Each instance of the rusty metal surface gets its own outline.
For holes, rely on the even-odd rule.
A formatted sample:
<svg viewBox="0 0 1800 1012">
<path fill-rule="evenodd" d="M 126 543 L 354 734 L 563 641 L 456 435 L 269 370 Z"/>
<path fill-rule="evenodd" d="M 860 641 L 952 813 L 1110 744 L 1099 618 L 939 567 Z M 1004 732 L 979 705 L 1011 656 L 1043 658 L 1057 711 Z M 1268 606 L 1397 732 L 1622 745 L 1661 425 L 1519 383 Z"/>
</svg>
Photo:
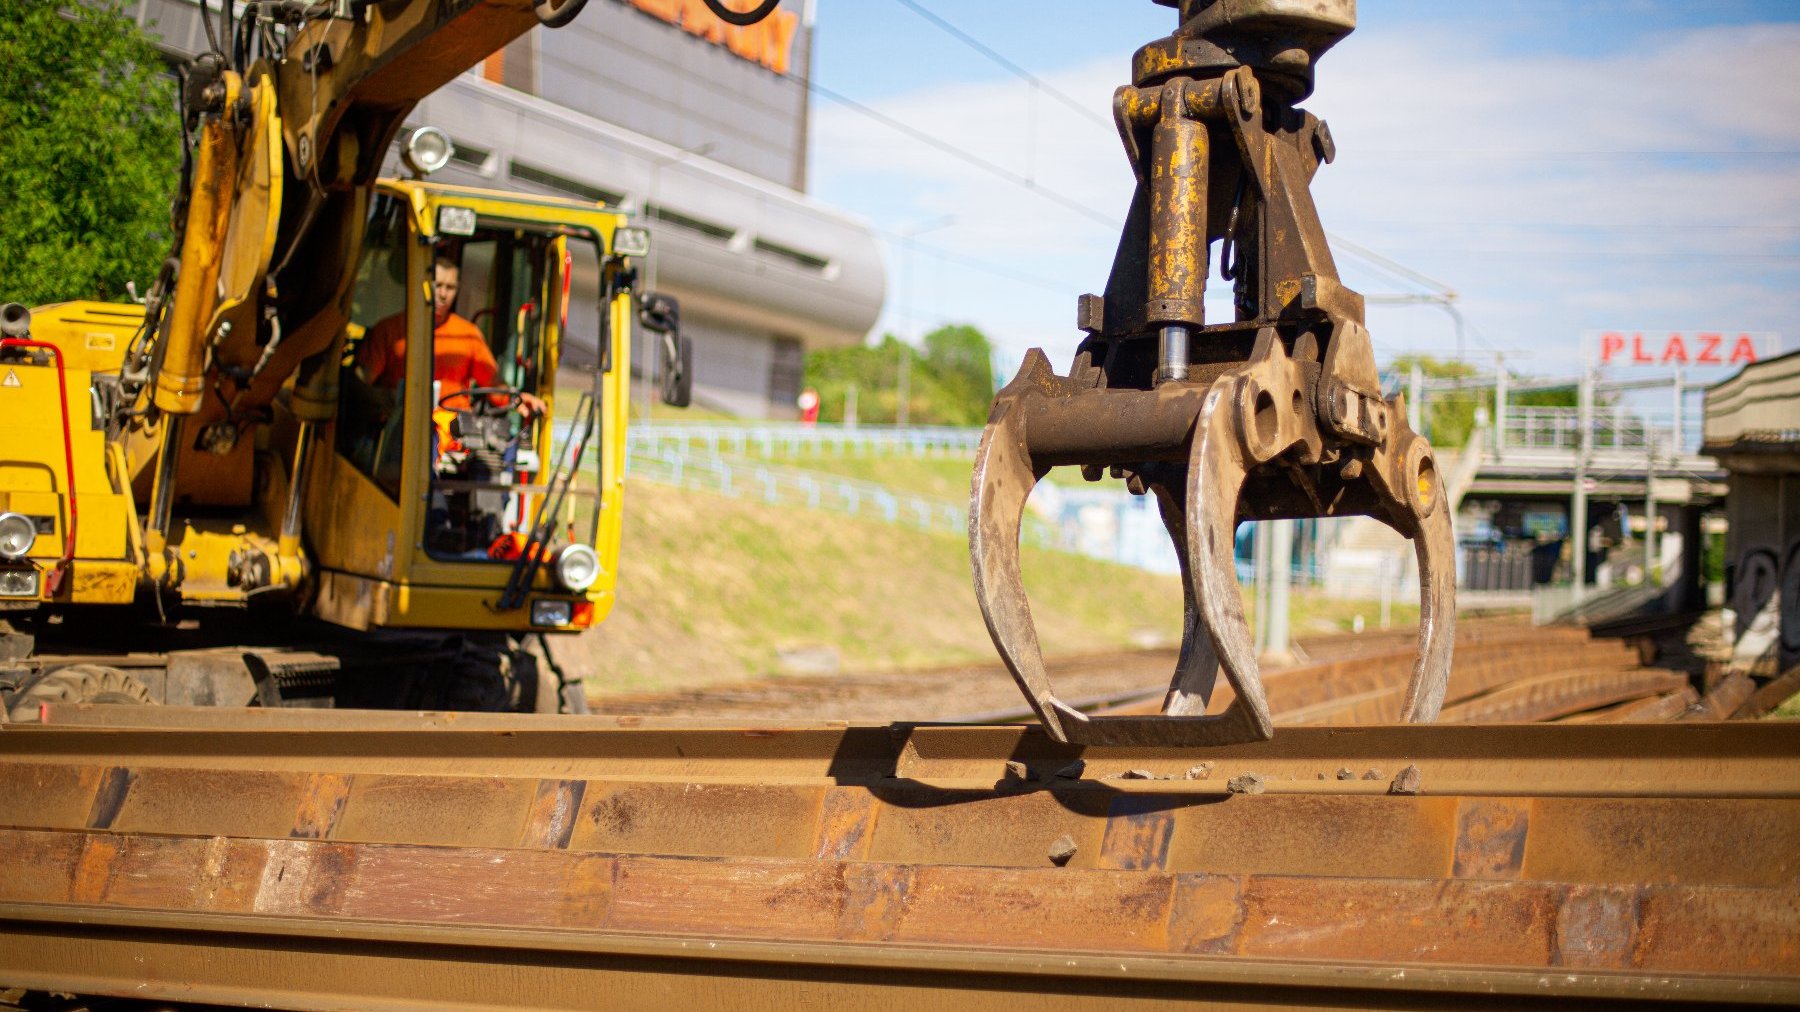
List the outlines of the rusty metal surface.
<svg viewBox="0 0 1800 1012">
<path fill-rule="evenodd" d="M 1689 685 L 1673 692 L 1625 703 L 1584 714 L 1577 714 L 1564 719 L 1575 723 L 1654 722 L 1675 720 L 1689 711 L 1699 702 L 1699 694 Z"/>
<path fill-rule="evenodd" d="M 1335 153 L 1326 124 L 1295 104 L 1311 93 L 1315 60 L 1355 27 L 1351 0 L 1224 0 L 1181 4 L 1177 32 L 1140 50 L 1132 83 L 1114 93 L 1113 115 L 1137 184 L 1104 294 L 1080 297 L 1077 322 L 1086 333 L 1067 375 L 1057 375 L 1040 349 L 1029 351 L 1019 372 L 996 396 L 976 455 L 968 534 L 976 597 L 997 650 L 1040 722 L 1057 741 L 1097 744 L 1217 745 L 1269 738 L 1275 723 L 1237 585 L 1232 545 L 1239 521 L 1358 515 L 1373 516 L 1415 543 L 1421 594 L 1419 637 L 1391 720 L 1431 721 L 1443 704 L 1455 635 L 1453 551 L 1450 511 L 1429 443 L 1409 427 L 1401 398 L 1384 399 L 1360 295 L 1341 284 L 1308 186 Z M 1020 573 L 1019 535 L 1024 505 L 1035 484 L 1056 466 L 1079 466 L 1087 480 L 1122 477 L 1135 495 L 1155 495 L 1180 562 L 1185 594 L 1182 646 L 1165 698 L 1155 711 L 1096 714 L 1061 699 L 1050 682 Z M 1234 282 L 1235 320 L 1208 325 L 1203 309 L 1213 241 L 1220 243 L 1220 278 Z M 1231 692 L 1214 694 L 1222 671 Z"/>
<path fill-rule="evenodd" d="M 271 1000 L 303 1007 L 433 1005 L 467 970 L 505 963 L 519 1002 L 542 1008 L 587 1005 L 602 980 L 634 1001 L 708 1001 L 740 983 L 772 1004 L 808 993 L 879 1007 L 900 987 L 939 1003 L 1043 992 L 1072 1003 L 1181 997 L 1177 983 L 1213 982 L 1247 999 L 1317 1005 L 1363 988 L 1374 1003 L 1455 1001 L 1472 992 L 1564 999 L 1634 996 L 1800 1001 L 1800 726 L 1784 723 L 1576 726 L 1290 728 L 1271 741 L 1190 752 L 1058 745 L 1036 728 L 881 726 L 745 729 L 619 728 L 603 718 L 484 717 L 446 730 L 441 716 L 381 714 L 386 730 L 208 729 L 164 708 L 167 730 L 22 724 L 0 730 L 0 982 L 198 1000 Z"/>
<path fill-rule="evenodd" d="M 1785 1000 L 1794 991 L 1780 981 L 1739 981 L 1694 974 L 1668 974 L 1655 979 L 1577 968 L 1529 971 L 1417 966 L 1374 974 L 1357 965 L 1236 957 L 997 953 L 946 947 L 713 940 L 698 942 L 632 935 L 571 934 L 555 930 L 343 924 L 324 938 L 305 919 L 220 917 L 201 923 L 182 915 L 112 911 L 85 914 L 77 926 L 43 908 L 0 905 L 0 922 L 14 947 L 10 965 L 39 967 L 43 977 L 65 982 L 77 966 L 82 993 L 158 993 L 183 999 L 302 1008 L 415 1009 L 492 1009 L 845 1008 L 970 1009 L 1031 1007 L 1048 1009 L 1187 1008 L 1203 993 L 1208 1007 L 1226 1009 L 1401 1007 L 1412 1009 L 1614 1008 L 1654 998 L 1665 1008 L 1700 1002 Z M 154 966 L 153 986 L 129 966 Z"/>
<path fill-rule="evenodd" d="M 1634 650 L 1615 640 L 1596 640 L 1576 628 L 1533 628 L 1516 624 L 1486 623 L 1467 628 L 1458 638 L 1458 659 L 1445 688 L 1443 721 L 1492 723 L 1549 720 L 1686 687 L 1686 676 L 1664 670 L 1639 668 Z M 1406 688 L 1417 656 L 1413 648 L 1391 644 L 1341 659 L 1300 665 L 1266 673 L 1263 680 L 1268 707 L 1278 725 L 1326 724 L 1336 725 L 1392 723 L 1403 718 Z M 1072 702 L 1097 716 L 1124 713 L 1154 713 L 1163 705 L 1165 692 L 1159 688 Z M 1612 720 L 1673 720 L 1685 711 L 1685 706 L 1664 712 L 1670 704 L 1614 714 Z M 1233 690 L 1227 685 L 1216 692 L 1208 710 L 1217 714 L 1230 705 Z M 985 715 L 990 719 L 1028 719 L 1028 710 Z"/>
</svg>

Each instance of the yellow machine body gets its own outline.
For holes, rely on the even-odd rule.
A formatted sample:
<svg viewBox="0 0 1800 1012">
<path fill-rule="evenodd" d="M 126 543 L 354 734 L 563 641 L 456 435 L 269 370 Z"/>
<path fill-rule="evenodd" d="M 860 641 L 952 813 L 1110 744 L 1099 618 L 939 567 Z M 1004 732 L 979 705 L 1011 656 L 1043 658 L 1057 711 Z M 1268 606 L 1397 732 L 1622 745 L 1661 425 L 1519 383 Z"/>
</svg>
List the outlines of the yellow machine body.
<svg viewBox="0 0 1800 1012">
<path fill-rule="evenodd" d="M 617 278 L 628 270 L 612 243 L 626 216 L 600 205 L 411 181 L 382 180 L 369 203 L 369 214 L 385 214 L 390 257 L 376 265 L 366 243 L 347 283 L 366 287 L 376 280 L 398 294 L 388 307 L 404 328 L 404 374 L 379 435 L 347 433 L 348 391 L 374 389 L 356 373 L 357 351 L 373 320 L 357 320 L 364 289 L 328 347 L 343 363 L 337 414 L 321 418 L 291 375 L 276 398 L 235 440 L 206 438 L 229 413 L 212 385 L 179 392 L 201 406 L 185 415 L 141 409 L 131 425 L 104 409 L 144 310 L 136 306 L 73 301 L 33 310 L 30 342 L 12 342 L 0 356 L 0 512 L 30 517 L 38 532 L 24 558 L 0 561 L 0 613 L 114 607 L 153 597 L 190 606 L 242 606 L 257 598 L 291 602 L 295 612 L 356 629 L 573 630 L 600 621 L 611 608 L 618 561 L 633 295 Z M 531 388 L 549 409 L 528 425 L 537 478 L 500 493 L 514 529 L 528 532 L 548 504 L 539 491 L 583 425 L 565 410 L 591 386 L 597 420 L 583 461 L 568 453 L 561 469 L 577 471 L 554 528 L 598 555 L 598 577 L 579 594 L 559 584 L 546 558 L 513 608 L 498 605 L 515 567 L 506 560 L 432 550 L 430 522 L 447 498 L 436 471 L 445 413 L 433 402 L 433 251 L 459 242 L 466 255 L 484 235 L 498 248 L 530 250 L 532 263 L 511 262 L 532 290 L 515 292 L 505 311 L 477 310 L 490 345 L 530 347 Z M 600 274 L 597 317 L 599 368 L 572 378 L 559 372 L 577 253 Z M 155 530 L 153 501 L 165 480 L 170 503 L 167 531 Z M 568 602 L 545 613 L 568 618 L 549 625 L 534 621 L 540 600 Z M 372 441 L 381 448 L 379 469 L 355 458 Z M 478 233 L 443 235 L 440 220 Z M 155 398 L 175 396 L 166 383 Z"/>
</svg>

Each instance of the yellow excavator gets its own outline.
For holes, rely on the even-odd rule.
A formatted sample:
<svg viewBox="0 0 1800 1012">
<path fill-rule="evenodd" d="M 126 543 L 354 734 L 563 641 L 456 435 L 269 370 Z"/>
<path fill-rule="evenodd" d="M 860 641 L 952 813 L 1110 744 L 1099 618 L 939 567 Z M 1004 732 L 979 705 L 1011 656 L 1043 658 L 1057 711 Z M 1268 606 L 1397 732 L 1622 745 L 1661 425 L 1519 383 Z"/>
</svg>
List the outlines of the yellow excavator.
<svg viewBox="0 0 1800 1012">
<path fill-rule="evenodd" d="M 605 615 L 617 562 L 629 328 L 650 323 L 665 332 L 665 378 L 686 373 L 674 306 L 635 293 L 632 261 L 648 240 L 607 209 L 376 179 L 405 114 L 424 96 L 531 26 L 568 23 L 587 0 L 251 0 L 224 42 L 186 67 L 183 85 L 188 158 L 175 216 L 182 234 L 142 308 L 81 303 L 0 313 L 0 659 L 0 690 L 11 713 L 54 698 L 151 698 L 173 703 L 282 703 L 317 695 L 356 705 L 550 708 L 556 683 L 516 641 L 522 633 L 576 630 Z M 969 539 L 976 595 L 999 653 L 1053 739 L 1100 745 L 1185 746 L 1267 739 L 1274 730 L 1234 573 L 1233 532 L 1241 521 L 1359 515 L 1377 517 L 1415 543 L 1421 598 L 1420 648 L 1404 710 L 1408 721 L 1434 720 L 1444 695 L 1454 637 L 1453 536 L 1435 455 L 1397 398 L 1383 397 L 1361 296 L 1341 283 L 1308 184 L 1336 152 L 1327 124 L 1303 109 L 1319 57 L 1355 27 L 1355 0 L 1155 0 L 1179 10 L 1176 31 L 1139 49 L 1112 111 L 1136 185 L 1105 291 L 1077 300 L 1082 341 L 1065 376 L 1037 350 L 996 398 L 974 464 Z M 1019 522 L 1031 486 L 1058 465 L 1156 497 L 1180 555 L 1187 593 L 1182 648 L 1161 715 L 1093 717 L 1062 702 L 1049 682 L 1019 571 Z M 601 361 L 564 430 L 550 424 L 577 249 L 597 260 Z M 1209 322 L 1203 299 L 1214 269 L 1233 288 L 1234 318 Z M 745 26 L 770 15 L 778 0 L 743 11 L 702 0 L 719 19 Z M 135 619 L 150 608 L 164 635 L 146 658 Z M 78 645 L 97 657 L 42 652 L 33 637 Z"/>
<path fill-rule="evenodd" d="M 449 138 L 427 127 L 404 138 L 405 160 L 420 179 L 377 178 L 407 115 L 419 99 L 530 27 L 572 20 L 585 0 L 251 0 L 213 49 L 183 67 L 181 92 L 186 158 L 175 208 L 175 247 L 141 305 L 82 302 L 0 310 L 0 705 L 18 717 L 49 701 L 128 700 L 203 705 L 338 703 L 432 708 L 552 710 L 581 705 L 534 635 L 579 631 L 606 617 L 616 589 L 632 328 L 663 330 L 663 400 L 685 404 L 691 361 L 671 301 L 640 295 L 634 266 L 650 239 L 617 208 L 428 183 L 421 176 L 449 159 Z M 560 368 L 574 318 L 596 328 L 597 363 L 590 371 Z"/>
</svg>

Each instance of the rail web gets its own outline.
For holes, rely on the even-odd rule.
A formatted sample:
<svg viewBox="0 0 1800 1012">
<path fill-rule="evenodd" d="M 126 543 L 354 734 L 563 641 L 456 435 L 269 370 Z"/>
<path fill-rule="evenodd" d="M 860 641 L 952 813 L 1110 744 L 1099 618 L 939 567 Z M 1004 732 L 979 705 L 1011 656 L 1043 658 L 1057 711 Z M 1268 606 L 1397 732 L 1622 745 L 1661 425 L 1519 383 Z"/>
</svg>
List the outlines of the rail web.
<svg viewBox="0 0 1800 1012">
<path fill-rule="evenodd" d="M 1800 724 L 1778 723 L 1282 728 L 1270 743 L 1183 753 L 1057 746 L 1033 728 L 902 725 L 700 727 L 650 719 L 334 714 L 335 728 L 310 715 L 139 710 L 132 717 L 62 708 L 45 724 L 0 728 L 0 986 L 181 1001 L 250 1002 L 293 1008 L 793 1006 L 967 1008 L 1046 1002 L 1057 1008 L 1206 1000 L 1295 1006 L 1562 1007 L 1636 1000 L 1800 1003 Z"/>
</svg>

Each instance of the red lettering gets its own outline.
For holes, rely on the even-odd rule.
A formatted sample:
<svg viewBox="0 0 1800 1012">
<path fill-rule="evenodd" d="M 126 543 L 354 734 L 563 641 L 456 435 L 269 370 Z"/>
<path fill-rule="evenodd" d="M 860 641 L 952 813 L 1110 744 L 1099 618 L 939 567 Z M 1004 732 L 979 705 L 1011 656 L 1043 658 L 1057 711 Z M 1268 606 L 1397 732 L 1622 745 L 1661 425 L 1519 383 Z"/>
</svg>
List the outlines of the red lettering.
<svg viewBox="0 0 1800 1012">
<path fill-rule="evenodd" d="M 1666 364 L 1672 361 L 1682 364 L 1687 364 L 1688 358 L 1684 341 L 1681 335 L 1677 333 L 1670 336 L 1661 356 L 1661 362 Z"/>
<path fill-rule="evenodd" d="M 1641 333 L 1634 333 L 1632 340 L 1632 363 L 1650 363 L 1654 361 L 1653 357 L 1645 353 L 1642 344 L 1643 339 Z"/>
<path fill-rule="evenodd" d="M 1723 339 L 1723 335 L 1716 333 L 1703 333 L 1698 336 L 1701 343 L 1701 351 L 1695 362 L 1706 364 L 1722 364 L 1718 352 L 1719 347 Z"/>
<path fill-rule="evenodd" d="M 1739 362 L 1752 363 L 1758 360 L 1753 341 L 1748 334 L 1740 334 L 1733 346 L 1729 361 L 1734 364 Z"/>
<path fill-rule="evenodd" d="M 1621 333 L 1609 332 L 1602 335 L 1601 342 L 1601 364 L 1609 363 L 1615 355 L 1624 349 L 1625 341 Z"/>
</svg>

